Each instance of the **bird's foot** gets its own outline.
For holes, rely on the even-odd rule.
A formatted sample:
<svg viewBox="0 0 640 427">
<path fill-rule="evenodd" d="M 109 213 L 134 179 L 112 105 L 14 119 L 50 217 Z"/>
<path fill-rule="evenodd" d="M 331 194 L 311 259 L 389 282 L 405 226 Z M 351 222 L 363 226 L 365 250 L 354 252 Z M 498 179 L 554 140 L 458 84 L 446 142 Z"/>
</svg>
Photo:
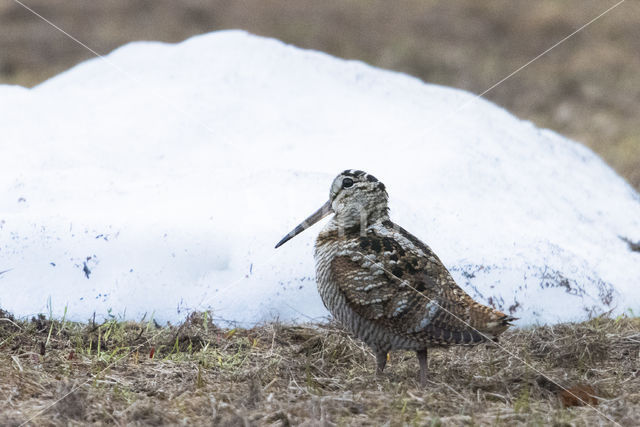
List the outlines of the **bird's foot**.
<svg viewBox="0 0 640 427">
<path fill-rule="evenodd" d="M 388 353 L 385 351 L 380 351 L 376 352 L 376 373 L 377 377 L 382 375 L 387 362 L 388 357 Z"/>
<path fill-rule="evenodd" d="M 419 374 L 419 378 L 420 386 L 424 388 L 427 382 L 427 349 L 417 350 L 416 352 L 419 363 L 420 369 Z"/>
</svg>

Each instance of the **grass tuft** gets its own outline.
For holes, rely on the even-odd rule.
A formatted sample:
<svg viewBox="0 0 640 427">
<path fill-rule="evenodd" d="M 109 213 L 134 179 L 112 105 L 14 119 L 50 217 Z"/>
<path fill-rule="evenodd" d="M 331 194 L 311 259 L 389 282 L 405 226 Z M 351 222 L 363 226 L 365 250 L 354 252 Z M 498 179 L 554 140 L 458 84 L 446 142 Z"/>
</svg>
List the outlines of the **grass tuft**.
<svg viewBox="0 0 640 427">
<path fill-rule="evenodd" d="M 344 425 L 401 425 L 537 424 L 585 425 L 610 423 L 605 416 L 623 425 L 633 425 L 640 416 L 640 385 L 638 365 L 640 358 L 640 318 L 622 316 L 615 319 L 599 318 L 583 323 L 539 327 L 507 331 L 500 344 L 517 358 L 491 345 L 470 348 L 431 349 L 429 353 L 429 385 L 423 390 L 417 383 L 417 361 L 411 352 L 393 352 L 384 376 L 375 377 L 374 358 L 367 347 L 334 324 L 296 326 L 271 323 L 248 329 L 223 329 L 213 324 L 209 313 L 194 313 L 181 325 L 156 327 L 152 319 L 144 323 L 109 320 L 101 324 L 85 324 L 39 317 L 22 321 L 0 310 L 0 393 L 6 403 L 0 406 L 0 422 L 18 424 L 33 418 L 32 424 L 65 425 L 85 422 L 106 423 L 157 424 L 192 423 L 293 425 L 308 422 Z M 39 349 L 48 340 L 45 353 Z"/>
</svg>

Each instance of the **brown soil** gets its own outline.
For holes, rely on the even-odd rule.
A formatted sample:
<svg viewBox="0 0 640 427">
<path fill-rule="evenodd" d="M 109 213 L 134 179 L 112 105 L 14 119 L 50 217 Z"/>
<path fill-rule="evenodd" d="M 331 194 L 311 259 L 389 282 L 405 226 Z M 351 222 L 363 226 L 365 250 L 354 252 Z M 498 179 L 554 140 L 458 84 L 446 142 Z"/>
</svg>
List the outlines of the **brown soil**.
<svg viewBox="0 0 640 427">
<path fill-rule="evenodd" d="M 267 425 L 565 425 L 634 425 L 640 416 L 640 318 L 596 319 L 585 323 L 507 331 L 500 343 L 501 348 L 489 344 L 474 348 L 432 349 L 429 355 L 430 380 L 423 390 L 416 381 L 417 361 L 411 352 L 393 352 L 383 377 L 375 377 L 373 354 L 360 342 L 355 340 L 335 325 L 290 326 L 274 323 L 250 329 L 222 329 L 215 326 L 207 313 L 194 314 L 180 326 L 159 327 L 153 322 L 139 323 L 111 321 L 100 324 L 80 324 L 37 318 L 22 322 L 3 312 L 0 316 L 0 425 L 81 425 L 87 422 L 104 424 Z"/>
</svg>

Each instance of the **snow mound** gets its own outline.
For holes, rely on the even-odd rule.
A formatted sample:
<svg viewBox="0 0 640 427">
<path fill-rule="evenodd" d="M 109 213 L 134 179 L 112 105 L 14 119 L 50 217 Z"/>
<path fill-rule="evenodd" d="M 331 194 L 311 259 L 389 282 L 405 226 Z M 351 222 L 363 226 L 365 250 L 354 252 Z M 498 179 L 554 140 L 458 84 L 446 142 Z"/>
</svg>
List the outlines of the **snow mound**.
<svg viewBox="0 0 640 427">
<path fill-rule="evenodd" d="M 235 31 L 226 31 L 195 37 L 177 45 L 147 42 L 128 44 L 102 59 L 89 60 L 31 90 L 0 85 L 0 145 L 0 307 L 22 317 L 42 312 L 78 320 L 113 316 L 178 321 L 192 310 L 211 310 L 217 319 L 247 325 L 276 318 L 286 321 L 322 320 L 327 313 L 316 291 L 312 251 L 319 224 L 277 250 L 272 247 L 285 233 L 325 202 L 333 176 L 345 169 L 356 168 L 372 173 L 388 186 L 392 219 L 429 244 L 451 270 L 458 283 L 475 298 L 521 318 L 519 325 L 578 320 L 604 312 L 640 311 L 640 256 L 620 237 L 640 241 L 640 200 L 638 194 L 587 148 L 547 130 L 541 130 L 466 92 L 423 83 L 414 78 Z"/>
</svg>

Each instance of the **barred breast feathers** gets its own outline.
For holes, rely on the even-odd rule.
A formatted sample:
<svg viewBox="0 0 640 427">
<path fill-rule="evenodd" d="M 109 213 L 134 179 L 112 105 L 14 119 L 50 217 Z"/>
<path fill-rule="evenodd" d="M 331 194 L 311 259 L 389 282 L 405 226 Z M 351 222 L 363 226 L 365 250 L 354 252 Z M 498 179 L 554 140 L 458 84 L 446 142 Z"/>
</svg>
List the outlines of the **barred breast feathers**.
<svg viewBox="0 0 640 427">
<path fill-rule="evenodd" d="M 318 285 L 320 290 L 333 288 L 344 296 L 351 309 L 363 318 L 412 342 L 434 345 L 471 345 L 495 338 L 508 327 L 512 317 L 476 302 L 457 285 L 444 265 L 428 246 L 402 228 L 387 220 L 373 223 L 361 231 L 359 226 L 341 231 L 332 220 L 318 236 L 316 244 L 316 258 L 318 266 Z"/>
</svg>

